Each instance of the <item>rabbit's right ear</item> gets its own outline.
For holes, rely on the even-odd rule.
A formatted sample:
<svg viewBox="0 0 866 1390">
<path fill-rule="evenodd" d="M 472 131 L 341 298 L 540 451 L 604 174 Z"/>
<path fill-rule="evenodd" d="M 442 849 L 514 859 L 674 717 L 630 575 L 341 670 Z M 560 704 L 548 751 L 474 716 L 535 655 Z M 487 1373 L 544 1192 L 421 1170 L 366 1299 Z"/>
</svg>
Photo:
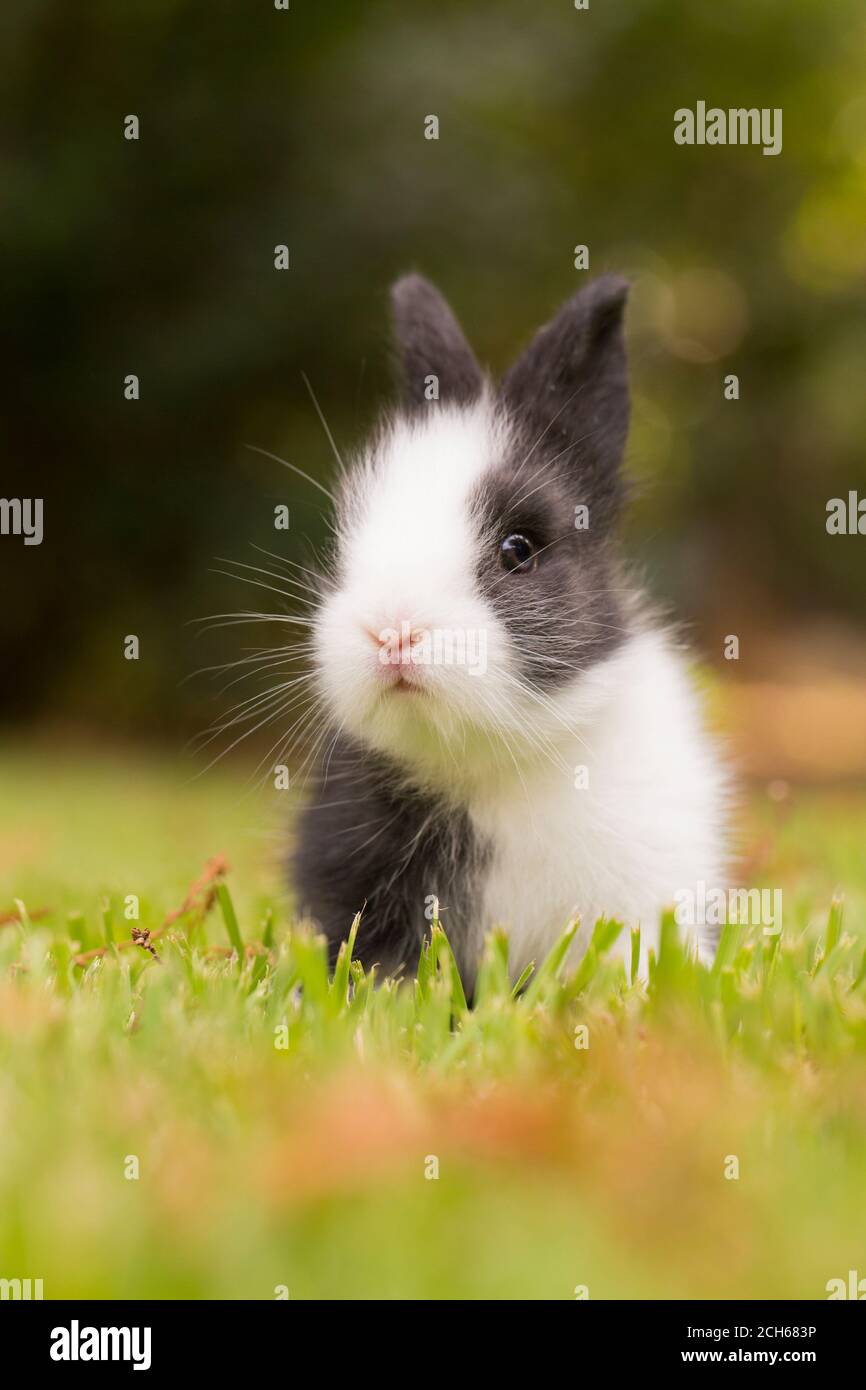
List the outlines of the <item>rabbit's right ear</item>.
<svg viewBox="0 0 866 1390">
<path fill-rule="evenodd" d="M 392 314 L 396 341 L 402 366 L 406 398 L 409 403 L 421 405 L 438 399 L 447 404 L 469 404 L 480 396 L 484 383 L 483 374 L 456 318 L 444 299 L 430 282 L 415 273 L 400 278 L 391 288 Z"/>
<path fill-rule="evenodd" d="M 594 477 L 601 488 L 614 494 L 628 428 L 629 398 L 623 317 L 629 283 L 616 275 L 606 274 L 593 281 L 572 297 L 540 331 L 504 377 L 501 388 L 502 399 L 518 419 L 524 422 L 534 437 L 545 437 L 549 447 L 581 463 L 584 474 Z"/>
</svg>

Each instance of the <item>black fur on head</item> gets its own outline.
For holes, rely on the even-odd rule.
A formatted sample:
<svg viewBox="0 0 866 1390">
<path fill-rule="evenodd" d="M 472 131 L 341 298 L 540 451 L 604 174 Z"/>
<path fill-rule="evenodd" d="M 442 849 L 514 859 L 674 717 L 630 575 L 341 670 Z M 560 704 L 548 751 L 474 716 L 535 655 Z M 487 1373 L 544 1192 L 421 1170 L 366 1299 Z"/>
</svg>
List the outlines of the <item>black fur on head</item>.
<svg viewBox="0 0 866 1390">
<path fill-rule="evenodd" d="M 630 414 L 622 319 L 628 284 L 612 274 L 598 279 L 567 302 L 549 324 L 543 327 L 504 378 L 499 397 L 511 423 L 511 449 L 480 484 L 475 501 L 483 541 L 478 581 L 513 637 L 525 677 L 535 687 L 554 689 L 614 650 L 624 638 L 629 614 L 613 535 L 625 492 L 620 468 Z M 537 567 L 526 574 L 504 573 L 495 564 L 502 538 L 513 532 L 530 537 L 538 549 Z"/>
<path fill-rule="evenodd" d="M 610 274 L 600 277 L 573 296 L 539 332 L 503 378 L 500 395 L 511 415 L 540 440 L 545 454 L 557 454 L 569 460 L 579 477 L 587 502 L 591 493 L 597 521 L 609 526 L 616 519 L 624 494 L 620 467 L 628 429 L 629 394 L 622 318 L 629 285 L 623 278 Z"/>
</svg>

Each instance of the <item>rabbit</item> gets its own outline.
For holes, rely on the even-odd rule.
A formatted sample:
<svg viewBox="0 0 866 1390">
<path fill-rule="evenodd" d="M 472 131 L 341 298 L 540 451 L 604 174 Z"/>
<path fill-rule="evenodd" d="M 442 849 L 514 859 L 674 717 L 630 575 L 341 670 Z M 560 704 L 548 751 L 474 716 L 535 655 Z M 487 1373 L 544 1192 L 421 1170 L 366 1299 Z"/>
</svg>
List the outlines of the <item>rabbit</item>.
<svg viewBox="0 0 866 1390">
<path fill-rule="evenodd" d="M 337 498 L 333 572 L 321 593 L 311 626 L 316 684 L 329 731 L 311 799 L 299 820 L 291 870 L 297 905 L 326 933 L 332 961 L 360 910 L 355 955 L 389 976 L 413 971 L 433 913 L 440 914 L 465 983 L 471 992 L 486 935 L 496 926 L 508 930 L 510 968 L 515 977 L 548 951 L 576 914 L 581 924 L 571 950 L 578 959 L 601 915 L 641 928 L 642 964 L 658 937 L 660 915 L 681 892 L 725 879 L 728 779 L 675 641 L 650 608 L 617 552 L 617 528 L 626 496 L 622 462 L 630 413 L 623 321 L 628 282 L 606 273 L 575 294 L 537 334 L 497 386 L 483 373 L 450 307 L 428 280 L 411 273 L 391 288 L 393 321 L 403 380 L 403 401 L 344 475 Z M 713 954 L 707 931 L 697 928 L 695 948 L 705 961 Z M 629 932 L 623 931 L 614 950 L 631 951 Z"/>
</svg>

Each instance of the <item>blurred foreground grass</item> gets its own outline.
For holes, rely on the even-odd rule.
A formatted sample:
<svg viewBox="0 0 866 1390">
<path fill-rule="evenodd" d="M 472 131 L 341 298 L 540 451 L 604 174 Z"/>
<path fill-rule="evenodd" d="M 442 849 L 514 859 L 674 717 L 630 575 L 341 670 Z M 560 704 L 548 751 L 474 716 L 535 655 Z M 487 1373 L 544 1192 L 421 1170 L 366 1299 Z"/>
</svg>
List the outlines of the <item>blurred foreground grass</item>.
<svg viewBox="0 0 866 1390">
<path fill-rule="evenodd" d="M 866 797 L 857 791 L 757 794 L 743 816 L 750 881 L 783 887 L 785 928 L 780 942 L 751 929 L 729 929 L 713 972 L 684 961 L 672 935 L 665 937 L 647 989 L 600 954 L 570 975 L 540 969 L 521 998 L 512 998 L 501 939 L 491 942 L 474 1009 L 466 1012 L 441 933 L 413 986 L 376 988 L 345 958 L 329 983 L 319 943 L 296 928 L 278 877 L 278 816 L 227 770 L 194 782 L 159 758 L 58 757 L 31 749 L 3 755 L 0 770 L 0 960 L 0 1278 L 43 1278 L 46 1296 L 271 1298 L 284 1285 L 292 1298 L 573 1298 L 578 1285 L 599 1297 L 826 1297 L 826 1281 L 866 1267 Z M 189 909 L 160 931 L 210 857 L 223 851 L 232 867 L 194 892 Z M 122 945 L 134 924 L 153 932 L 158 961 L 142 946 Z M 124 898 L 140 897 L 139 923 L 123 920 Z M 845 893 L 844 914 L 831 906 L 834 892 Z"/>
</svg>

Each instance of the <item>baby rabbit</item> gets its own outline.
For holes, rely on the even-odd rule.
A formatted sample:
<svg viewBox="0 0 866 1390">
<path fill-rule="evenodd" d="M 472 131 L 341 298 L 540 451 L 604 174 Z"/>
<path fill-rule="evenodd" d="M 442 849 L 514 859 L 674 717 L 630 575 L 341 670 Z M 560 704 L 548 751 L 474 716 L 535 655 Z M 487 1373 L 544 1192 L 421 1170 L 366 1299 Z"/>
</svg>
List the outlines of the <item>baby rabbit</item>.
<svg viewBox="0 0 866 1390">
<path fill-rule="evenodd" d="M 497 386 L 482 372 L 451 310 L 431 283 L 410 274 L 392 288 L 393 316 L 405 383 L 405 406 L 382 426 L 340 486 L 334 576 L 325 586 L 311 627 L 317 684 L 331 727 L 313 799 L 300 820 L 293 870 L 298 906 L 320 924 L 335 955 L 357 911 L 363 909 L 355 954 L 388 973 L 414 969 L 435 898 L 466 984 L 471 990 L 485 934 L 498 924 L 508 930 L 513 973 L 545 954 L 575 913 L 579 913 L 578 954 L 601 914 L 641 927 L 643 952 L 657 940 L 659 915 L 679 891 L 723 882 L 726 779 L 702 725 L 696 696 L 670 637 L 653 622 L 617 555 L 616 532 L 625 492 L 621 466 L 630 409 L 622 321 L 628 285 L 607 274 L 577 293 L 537 335 Z"/>
</svg>

